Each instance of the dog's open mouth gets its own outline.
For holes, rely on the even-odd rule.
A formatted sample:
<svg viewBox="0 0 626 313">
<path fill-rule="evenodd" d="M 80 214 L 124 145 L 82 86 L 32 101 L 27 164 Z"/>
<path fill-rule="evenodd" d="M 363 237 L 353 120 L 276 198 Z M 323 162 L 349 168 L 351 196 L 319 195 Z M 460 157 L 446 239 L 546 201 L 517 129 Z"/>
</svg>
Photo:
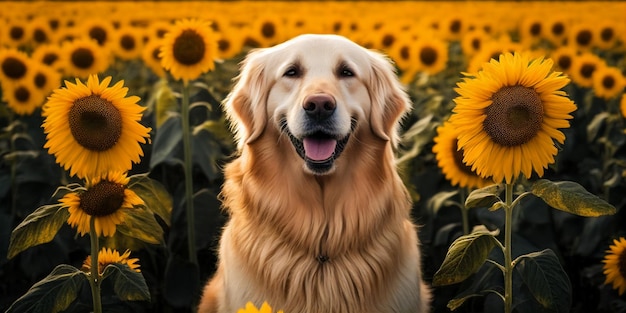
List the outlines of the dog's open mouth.
<svg viewBox="0 0 626 313">
<path fill-rule="evenodd" d="M 287 124 L 286 119 L 281 119 L 281 129 L 289 138 L 299 156 L 304 160 L 308 168 L 317 174 L 323 174 L 331 170 L 335 160 L 339 157 L 349 140 L 350 134 L 342 138 L 337 138 L 337 136 L 327 133 L 321 130 L 315 132 L 304 136 L 300 139 L 293 135 L 289 130 Z M 354 128 L 354 120 L 353 122 L 352 129 Z"/>
</svg>

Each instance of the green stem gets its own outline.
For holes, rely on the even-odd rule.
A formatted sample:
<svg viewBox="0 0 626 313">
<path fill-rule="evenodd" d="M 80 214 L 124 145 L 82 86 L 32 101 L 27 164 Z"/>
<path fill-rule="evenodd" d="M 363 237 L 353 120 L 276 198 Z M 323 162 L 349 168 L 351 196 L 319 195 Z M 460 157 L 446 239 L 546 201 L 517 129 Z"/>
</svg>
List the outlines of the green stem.
<svg viewBox="0 0 626 313">
<path fill-rule="evenodd" d="M 90 283 L 92 295 L 93 303 L 93 313 L 101 313 L 102 309 L 100 289 L 101 280 L 100 278 L 98 258 L 99 249 L 99 245 L 98 238 L 95 228 L 95 217 L 92 216 L 90 219 L 90 229 L 91 251 L 91 268 Z"/>
<path fill-rule="evenodd" d="M 185 191 L 186 214 L 187 220 L 188 252 L 190 261 L 193 265 L 198 266 L 197 253 L 196 254 L 195 237 L 194 208 L 193 203 L 193 188 L 192 169 L 193 167 L 192 160 L 191 131 L 189 119 L 190 93 L 190 86 L 185 81 L 183 90 L 181 110 L 184 158 Z"/>
<path fill-rule="evenodd" d="M 506 184 L 505 226 L 504 260 L 504 264 L 505 270 L 504 274 L 505 294 L 505 313 L 512 313 L 512 276 L 513 272 L 512 255 L 512 246 L 511 242 L 512 232 L 512 214 L 513 208 L 512 204 L 513 190 L 513 183 L 509 184 Z"/>
</svg>

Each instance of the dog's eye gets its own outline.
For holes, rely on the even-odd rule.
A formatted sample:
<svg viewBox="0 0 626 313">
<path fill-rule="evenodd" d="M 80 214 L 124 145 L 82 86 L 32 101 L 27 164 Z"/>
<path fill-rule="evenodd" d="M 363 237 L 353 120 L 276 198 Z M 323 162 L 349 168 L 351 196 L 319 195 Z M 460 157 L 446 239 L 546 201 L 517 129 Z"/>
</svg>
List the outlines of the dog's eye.
<svg viewBox="0 0 626 313">
<path fill-rule="evenodd" d="M 285 77 L 299 77 L 300 75 L 300 70 L 298 67 L 294 66 L 292 66 L 287 69 L 283 75 Z"/>
<path fill-rule="evenodd" d="M 350 77 L 354 76 L 354 73 L 350 68 L 346 67 L 342 67 L 339 72 L 340 77 Z"/>
</svg>

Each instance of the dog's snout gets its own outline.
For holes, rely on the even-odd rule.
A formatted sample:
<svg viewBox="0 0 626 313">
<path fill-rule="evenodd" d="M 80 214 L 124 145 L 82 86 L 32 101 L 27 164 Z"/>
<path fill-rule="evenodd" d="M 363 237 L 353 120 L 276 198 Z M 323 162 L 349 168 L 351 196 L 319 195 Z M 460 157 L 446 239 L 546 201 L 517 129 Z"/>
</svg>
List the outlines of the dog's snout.
<svg viewBox="0 0 626 313">
<path fill-rule="evenodd" d="M 323 120 L 327 118 L 332 115 L 336 108 L 336 103 L 335 99 L 331 96 L 326 94 L 316 94 L 307 96 L 303 104 L 303 107 L 308 116 L 317 120 Z"/>
</svg>

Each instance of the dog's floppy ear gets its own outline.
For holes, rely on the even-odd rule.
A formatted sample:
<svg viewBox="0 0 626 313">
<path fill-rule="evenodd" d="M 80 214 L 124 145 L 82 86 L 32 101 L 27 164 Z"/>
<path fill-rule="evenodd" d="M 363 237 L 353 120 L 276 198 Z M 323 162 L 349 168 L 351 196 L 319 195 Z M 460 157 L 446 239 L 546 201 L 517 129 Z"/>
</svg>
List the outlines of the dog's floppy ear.
<svg viewBox="0 0 626 313">
<path fill-rule="evenodd" d="M 372 105 L 370 112 L 370 123 L 373 133 L 385 140 L 391 141 L 394 148 L 398 143 L 398 128 L 400 119 L 411 109 L 411 103 L 407 94 L 398 79 L 391 60 L 380 53 L 373 51 L 368 51 L 370 56 L 370 61 L 372 68 L 372 73 L 369 84 L 370 94 Z"/>
<path fill-rule="evenodd" d="M 266 103 L 269 86 L 266 78 L 264 64 L 261 60 L 266 49 L 257 49 L 250 52 L 242 62 L 239 75 L 236 79 L 236 83 L 229 95 L 223 100 L 223 106 L 234 133 L 238 148 L 242 148 L 244 144 L 248 144 L 252 142 L 260 136 L 264 130 L 267 123 Z"/>
</svg>

